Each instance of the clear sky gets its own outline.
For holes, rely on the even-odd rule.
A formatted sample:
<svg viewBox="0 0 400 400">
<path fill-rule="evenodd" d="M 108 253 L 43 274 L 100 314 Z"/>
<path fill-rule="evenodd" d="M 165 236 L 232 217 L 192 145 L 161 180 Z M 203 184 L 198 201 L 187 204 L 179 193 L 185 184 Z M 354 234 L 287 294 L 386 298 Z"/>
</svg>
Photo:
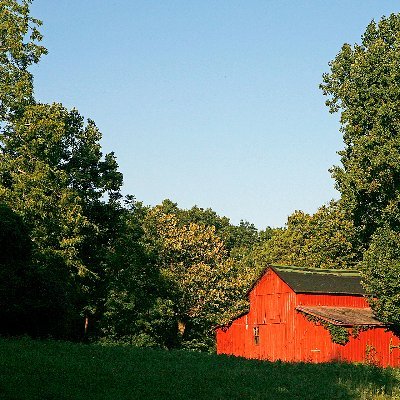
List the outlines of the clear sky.
<svg viewBox="0 0 400 400">
<path fill-rule="evenodd" d="M 193 206 L 210 207 L 236 224 L 242 219 L 252 222 L 260 229 L 270 226 L 283 226 L 288 216 L 297 208 L 313 214 L 319 206 L 338 196 L 328 169 L 339 162 L 336 152 L 343 146 L 337 117 L 330 115 L 318 86 L 323 72 L 328 72 L 328 62 L 335 57 L 344 42 L 358 43 L 368 22 L 400 10 L 400 2 L 384 0 L 263 0 L 218 0 L 35 0 L 31 9 L 32 16 L 43 20 L 44 44 L 50 52 L 32 71 L 35 77 L 36 97 L 42 102 L 60 102 L 69 108 L 76 107 L 85 117 L 93 119 L 103 133 L 103 152 L 115 151 L 124 179 L 123 194 L 132 194 L 147 205 L 154 205 L 169 197 L 184 209 Z"/>
</svg>

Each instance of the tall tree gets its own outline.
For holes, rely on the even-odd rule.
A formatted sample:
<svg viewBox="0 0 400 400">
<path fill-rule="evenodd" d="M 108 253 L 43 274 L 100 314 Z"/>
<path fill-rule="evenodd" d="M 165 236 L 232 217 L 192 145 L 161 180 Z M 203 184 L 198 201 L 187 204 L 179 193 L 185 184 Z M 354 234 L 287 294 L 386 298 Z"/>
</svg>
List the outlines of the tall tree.
<svg viewBox="0 0 400 400">
<path fill-rule="evenodd" d="M 360 43 L 353 46 L 345 44 L 337 56 L 330 64 L 331 70 L 323 76 L 322 90 L 328 97 L 327 104 L 331 113 L 340 112 L 345 148 L 340 153 L 342 166 L 335 166 L 332 171 L 344 205 L 350 213 L 364 249 L 364 260 L 361 264 L 364 284 L 370 295 L 371 304 L 380 319 L 386 322 L 400 326 L 399 314 L 400 310 L 399 293 L 400 255 L 398 251 L 400 226 L 400 115 L 398 111 L 400 107 L 400 14 L 392 14 L 388 17 L 383 17 L 377 24 L 374 20 L 368 25 Z"/>
<path fill-rule="evenodd" d="M 208 226 L 191 222 L 182 225 L 174 214 L 167 214 L 163 212 L 163 207 L 158 206 L 149 211 L 143 226 L 149 251 L 153 256 L 160 271 L 165 291 L 161 295 L 166 301 L 162 302 L 163 308 L 171 322 L 171 328 L 175 330 L 176 343 L 182 342 L 185 347 L 209 349 L 213 342 L 212 327 L 223 320 L 228 318 L 228 314 L 242 305 L 243 285 L 237 265 L 228 259 L 227 252 L 222 241 L 216 234 L 214 226 Z"/>
<path fill-rule="evenodd" d="M 373 21 L 367 27 L 360 44 L 350 45 L 345 43 L 340 52 L 330 64 L 331 71 L 323 75 L 322 91 L 328 98 L 326 103 L 331 113 L 340 112 L 341 129 L 345 146 L 340 153 L 342 166 L 336 166 L 331 170 L 337 187 L 341 194 L 343 203 L 350 213 L 360 236 L 361 242 L 367 247 L 370 238 L 377 228 L 386 224 L 396 229 L 400 229 L 400 117 L 398 112 L 400 105 L 400 71 L 399 67 L 400 47 L 400 14 L 392 14 L 388 17 L 384 17 L 377 23 Z"/>
<path fill-rule="evenodd" d="M 0 154 L 0 200 L 7 204 L 22 217 L 29 230 L 33 243 L 33 259 L 37 266 L 45 274 L 69 285 L 74 299 L 76 311 L 85 309 L 93 315 L 97 306 L 98 291 L 103 288 L 106 253 L 114 238 L 117 227 L 119 207 L 115 202 L 119 195 L 119 188 L 122 182 L 122 175 L 118 172 L 115 157 L 111 153 L 103 157 L 99 142 L 101 134 L 91 120 L 85 125 L 83 119 L 75 110 L 69 111 L 59 104 L 48 105 L 42 104 L 27 105 L 22 113 L 8 125 L 3 138 L 3 148 Z M 109 201 L 103 199 L 103 195 L 108 195 Z"/>
</svg>

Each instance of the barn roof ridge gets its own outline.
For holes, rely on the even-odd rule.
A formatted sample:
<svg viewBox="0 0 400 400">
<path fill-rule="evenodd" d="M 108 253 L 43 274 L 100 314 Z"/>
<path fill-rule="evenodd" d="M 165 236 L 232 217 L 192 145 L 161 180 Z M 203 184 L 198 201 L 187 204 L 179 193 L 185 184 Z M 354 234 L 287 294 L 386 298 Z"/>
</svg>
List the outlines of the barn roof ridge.
<svg viewBox="0 0 400 400">
<path fill-rule="evenodd" d="M 280 271 L 281 270 L 289 272 L 290 271 L 307 274 L 307 273 L 320 274 L 336 275 L 357 276 L 361 276 L 357 270 L 350 269 L 322 268 L 302 267 L 290 265 L 275 264 L 271 264 L 268 268 L 272 268 L 272 269 Z"/>
</svg>

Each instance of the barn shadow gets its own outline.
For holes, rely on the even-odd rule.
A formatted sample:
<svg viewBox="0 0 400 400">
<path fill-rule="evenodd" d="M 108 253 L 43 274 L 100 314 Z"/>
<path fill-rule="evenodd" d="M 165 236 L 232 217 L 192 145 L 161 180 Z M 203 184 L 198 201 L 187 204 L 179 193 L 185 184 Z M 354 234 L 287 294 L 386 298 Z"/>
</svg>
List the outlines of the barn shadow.
<svg viewBox="0 0 400 400">
<path fill-rule="evenodd" d="M 241 381 L 240 396 L 233 394 L 233 398 L 282 400 L 295 399 L 317 400 L 322 399 L 344 399 L 348 400 L 363 399 L 390 399 L 400 394 L 400 374 L 393 369 L 383 369 L 372 365 L 337 363 L 314 364 L 308 363 L 294 363 L 274 362 L 240 359 L 242 363 L 240 376 L 231 377 L 232 381 L 236 381 L 236 389 Z M 232 359 L 235 357 L 227 357 Z"/>
</svg>

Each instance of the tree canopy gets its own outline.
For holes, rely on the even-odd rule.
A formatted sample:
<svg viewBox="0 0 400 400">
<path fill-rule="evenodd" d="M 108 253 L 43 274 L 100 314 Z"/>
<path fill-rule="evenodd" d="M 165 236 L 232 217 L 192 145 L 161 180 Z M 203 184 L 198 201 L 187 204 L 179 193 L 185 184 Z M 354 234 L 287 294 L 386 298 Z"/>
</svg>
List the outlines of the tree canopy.
<svg viewBox="0 0 400 400">
<path fill-rule="evenodd" d="M 252 252 L 251 257 L 257 265 L 265 267 L 270 264 L 276 264 L 305 266 L 317 268 L 354 268 L 359 255 L 358 245 L 352 221 L 348 219 L 340 203 L 332 201 L 329 205 L 321 207 L 312 215 L 297 210 L 289 216 L 285 228 L 274 229 Z"/>
<path fill-rule="evenodd" d="M 400 122 L 398 110 L 400 105 L 400 87 L 398 83 L 400 79 L 399 59 L 400 49 L 400 15 L 393 14 L 388 17 L 384 17 L 377 23 L 373 21 L 367 27 L 360 44 L 350 45 L 345 43 L 340 52 L 330 64 L 331 70 L 323 76 L 322 90 L 328 97 L 327 104 L 331 113 L 339 112 L 345 148 L 340 153 L 342 166 L 336 166 L 331 170 L 341 195 L 343 203 L 350 213 L 363 243 L 367 245 L 371 236 L 378 227 L 388 224 L 396 229 L 400 227 L 400 212 L 399 207 L 400 193 Z"/>
<path fill-rule="evenodd" d="M 323 75 L 322 91 L 329 97 L 326 103 L 332 113 L 339 112 L 345 148 L 340 153 L 342 166 L 336 166 L 331 170 L 341 195 L 341 200 L 354 224 L 358 240 L 365 252 L 362 267 L 364 284 L 370 295 L 371 304 L 379 317 L 386 322 L 399 324 L 400 305 L 398 299 L 400 284 L 398 279 L 400 268 L 398 249 L 398 234 L 400 230 L 400 117 L 398 111 L 400 107 L 400 14 L 391 14 L 377 22 L 373 21 L 368 25 L 360 43 L 353 46 L 345 43 L 340 52 L 330 64 L 330 72 Z"/>
</svg>

